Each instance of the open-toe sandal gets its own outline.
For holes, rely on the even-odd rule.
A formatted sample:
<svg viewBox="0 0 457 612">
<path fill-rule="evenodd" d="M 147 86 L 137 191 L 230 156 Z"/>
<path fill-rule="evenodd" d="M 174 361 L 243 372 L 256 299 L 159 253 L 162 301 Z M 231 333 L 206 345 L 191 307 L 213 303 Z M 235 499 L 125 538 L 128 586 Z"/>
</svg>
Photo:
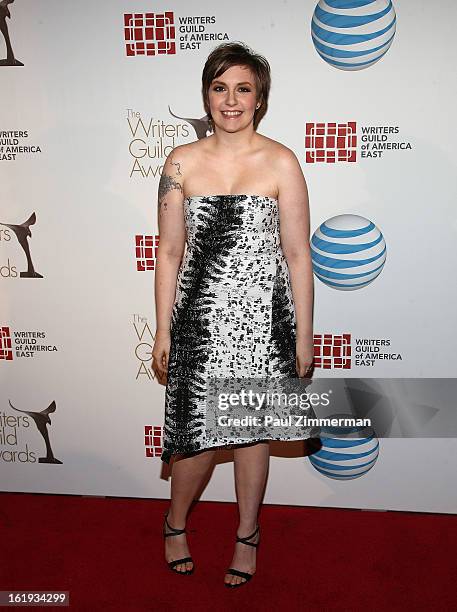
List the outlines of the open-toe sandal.
<svg viewBox="0 0 457 612">
<path fill-rule="evenodd" d="M 183 558 L 174 560 L 167 563 L 170 569 L 176 573 L 186 575 L 192 574 L 194 570 L 194 566 L 189 570 L 182 571 L 175 569 L 178 565 L 189 562 L 194 563 L 191 556 Z M 187 532 L 185 529 L 176 529 L 170 525 L 167 519 L 168 511 L 165 515 L 165 522 L 163 528 L 163 534 L 164 538 L 174 536 L 176 536 Z M 170 531 L 166 532 L 166 527 Z"/>
<path fill-rule="evenodd" d="M 242 582 L 233 584 L 224 582 L 225 586 L 232 588 L 241 586 L 247 583 L 251 579 L 254 574 L 252 574 L 238 570 L 235 568 L 229 568 L 226 573 L 231 575 L 238 576 L 244 578 Z M 259 531 L 259 525 L 257 525 L 256 529 L 251 535 L 244 538 L 241 538 L 237 536 L 236 541 L 242 543 L 246 545 L 252 546 L 257 548 L 260 542 L 260 532 L 259 537 L 257 544 L 250 541 L 256 536 Z"/>
</svg>

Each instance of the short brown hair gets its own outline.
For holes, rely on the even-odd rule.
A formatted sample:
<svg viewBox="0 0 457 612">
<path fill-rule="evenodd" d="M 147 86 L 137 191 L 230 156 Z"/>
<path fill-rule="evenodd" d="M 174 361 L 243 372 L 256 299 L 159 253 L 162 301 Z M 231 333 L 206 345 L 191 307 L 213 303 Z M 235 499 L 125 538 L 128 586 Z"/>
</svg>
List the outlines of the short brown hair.
<svg viewBox="0 0 457 612">
<path fill-rule="evenodd" d="M 269 93 L 271 84 L 270 65 L 264 56 L 254 53 L 248 46 L 241 42 L 228 42 L 217 46 L 210 54 L 207 59 L 202 74 L 202 92 L 204 107 L 206 111 L 212 130 L 214 126 L 210 111 L 209 98 L 208 94 L 212 81 L 221 75 L 229 68 L 233 66 L 245 66 L 251 69 L 254 75 L 256 84 L 257 102 L 261 101 L 261 106 L 255 110 L 253 124 L 255 130 L 259 123 L 267 111 Z"/>
</svg>

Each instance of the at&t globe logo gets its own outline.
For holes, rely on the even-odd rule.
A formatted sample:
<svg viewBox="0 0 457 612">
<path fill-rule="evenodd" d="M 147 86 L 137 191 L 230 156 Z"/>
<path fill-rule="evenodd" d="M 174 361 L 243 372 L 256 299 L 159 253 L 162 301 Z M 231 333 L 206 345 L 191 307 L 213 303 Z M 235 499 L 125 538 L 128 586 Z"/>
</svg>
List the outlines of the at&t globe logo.
<svg viewBox="0 0 457 612">
<path fill-rule="evenodd" d="M 330 478 L 340 480 L 351 480 L 365 475 L 375 464 L 379 454 L 379 442 L 372 427 L 346 426 L 326 426 L 321 428 L 320 438 L 322 446 L 319 451 L 309 456 L 310 463 L 322 474 Z M 334 419 L 355 418 L 351 414 L 335 414 L 326 418 Z"/>
<path fill-rule="evenodd" d="M 346 70 L 359 70 L 369 67 L 383 57 L 389 48 L 394 38 L 396 27 L 396 15 L 391 0 L 320 0 L 314 12 L 311 27 L 312 38 L 316 49 L 320 56 L 329 64 L 339 69 Z"/>
<path fill-rule="evenodd" d="M 314 274 L 324 283 L 333 288 L 343 290 L 354 290 L 364 287 L 373 281 L 381 272 L 386 259 L 386 245 L 382 233 L 372 222 L 362 216 L 345 214 L 333 217 L 322 223 L 312 236 L 311 243 L 311 252 Z"/>
</svg>

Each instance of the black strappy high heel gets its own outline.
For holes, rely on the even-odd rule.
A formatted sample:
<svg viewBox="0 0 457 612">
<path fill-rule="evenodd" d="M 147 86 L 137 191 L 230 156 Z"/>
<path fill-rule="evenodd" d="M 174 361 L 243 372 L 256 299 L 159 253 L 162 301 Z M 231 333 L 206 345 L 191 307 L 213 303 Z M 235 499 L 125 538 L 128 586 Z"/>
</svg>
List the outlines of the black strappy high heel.
<svg viewBox="0 0 457 612">
<path fill-rule="evenodd" d="M 230 587 L 238 587 L 243 585 L 247 583 L 251 579 L 254 574 L 251 574 L 247 572 L 243 572 L 234 568 L 229 568 L 226 573 L 232 575 L 241 577 L 245 579 L 245 580 L 237 584 L 236 583 L 232 584 L 230 583 L 224 582 L 225 586 Z M 236 541 L 257 548 L 260 542 L 260 529 L 258 524 L 256 528 L 251 535 L 244 538 L 241 538 L 237 536 Z M 259 539 L 257 543 L 255 543 L 248 541 L 256 536 L 259 531 Z"/>
<path fill-rule="evenodd" d="M 192 557 L 185 557 L 185 558 L 174 560 L 167 563 L 171 570 L 179 574 L 187 575 L 192 574 L 194 570 L 194 566 L 189 570 L 182 571 L 175 569 L 176 566 L 187 562 L 191 562 L 194 564 Z M 165 519 L 165 523 L 163 528 L 163 534 L 164 538 L 172 536 L 176 536 L 187 532 L 185 529 L 177 529 L 171 526 L 170 525 L 167 519 L 168 511 L 164 515 Z M 165 527 L 165 525 L 171 531 L 167 533 Z"/>
</svg>

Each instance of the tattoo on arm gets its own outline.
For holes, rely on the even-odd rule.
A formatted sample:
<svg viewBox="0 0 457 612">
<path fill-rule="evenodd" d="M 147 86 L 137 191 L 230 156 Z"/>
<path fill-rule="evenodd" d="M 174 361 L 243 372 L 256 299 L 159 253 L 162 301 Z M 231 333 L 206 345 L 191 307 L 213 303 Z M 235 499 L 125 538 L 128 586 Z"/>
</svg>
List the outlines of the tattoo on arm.
<svg viewBox="0 0 457 612">
<path fill-rule="evenodd" d="M 182 193 L 182 186 L 169 175 L 165 174 L 162 174 L 159 184 L 159 192 L 158 194 L 159 202 L 162 201 L 168 192 L 174 189 L 179 189 Z"/>
<path fill-rule="evenodd" d="M 158 194 L 158 210 L 159 216 L 163 210 L 167 210 L 167 204 L 165 200 L 167 193 L 175 189 L 179 190 L 182 194 L 183 190 L 181 184 L 177 181 L 170 175 L 163 172 L 160 179 L 159 183 Z M 176 163 L 170 160 L 173 165 L 177 166 L 177 175 L 182 175 L 180 171 L 180 163 L 176 162 Z"/>
<path fill-rule="evenodd" d="M 181 175 L 180 169 L 180 165 L 182 165 L 178 162 L 173 162 L 171 158 L 170 160 L 170 163 L 175 166 L 177 166 L 177 175 Z"/>
</svg>

